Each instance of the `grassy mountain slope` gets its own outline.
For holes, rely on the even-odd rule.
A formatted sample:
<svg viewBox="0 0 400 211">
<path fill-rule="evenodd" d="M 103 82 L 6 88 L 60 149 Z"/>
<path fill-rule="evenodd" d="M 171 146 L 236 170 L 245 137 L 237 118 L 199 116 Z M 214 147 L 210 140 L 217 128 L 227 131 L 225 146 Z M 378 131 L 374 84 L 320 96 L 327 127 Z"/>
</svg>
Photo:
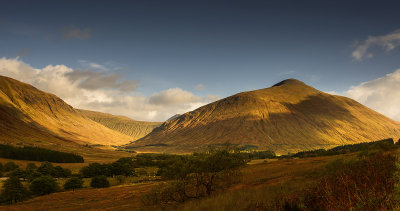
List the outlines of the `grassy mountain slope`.
<svg viewBox="0 0 400 211">
<path fill-rule="evenodd" d="M 155 128 L 160 126 L 163 122 L 153 122 L 137 121 L 124 116 L 117 116 L 105 113 L 98 112 L 86 110 L 79 110 L 81 113 L 92 120 L 97 122 L 113 130 L 115 130 L 121 133 L 129 136 L 136 140 L 143 137 L 151 132 Z"/>
<path fill-rule="evenodd" d="M 0 142 L 27 145 L 40 146 L 57 150 L 62 149 L 67 149 L 67 151 L 84 150 L 80 144 L 96 145 L 118 145 L 128 143 L 133 138 L 107 128 L 100 124 L 89 119 L 56 96 L 39 90 L 32 86 L 7 77 L 0 76 Z"/>
<path fill-rule="evenodd" d="M 317 90 L 295 79 L 288 79 L 269 88 L 240 93 L 201 107 L 191 112 L 186 113 L 175 119 L 168 121 L 145 137 L 128 145 L 136 151 L 183 152 L 188 152 L 201 149 L 208 145 L 218 145 L 228 142 L 232 144 L 243 145 L 249 144 L 257 146 L 261 149 L 269 149 L 279 153 L 283 153 L 322 148 L 326 148 L 338 145 L 379 140 L 388 137 L 398 138 L 400 134 L 400 124 L 372 110 L 349 98 L 328 94 Z"/>
</svg>

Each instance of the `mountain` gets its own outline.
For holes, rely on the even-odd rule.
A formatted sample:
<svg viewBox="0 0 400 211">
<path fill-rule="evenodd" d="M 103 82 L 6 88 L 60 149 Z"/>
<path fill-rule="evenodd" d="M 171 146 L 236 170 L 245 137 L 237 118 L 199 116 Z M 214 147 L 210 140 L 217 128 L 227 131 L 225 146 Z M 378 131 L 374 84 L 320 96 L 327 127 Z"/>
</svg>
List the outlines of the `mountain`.
<svg viewBox="0 0 400 211">
<path fill-rule="evenodd" d="M 9 143 L 23 145 L 37 146 L 59 150 L 76 151 L 86 151 L 81 145 L 119 145 L 127 143 L 133 139 L 128 136 L 107 128 L 100 124 L 91 120 L 56 96 L 39 90 L 32 86 L 4 76 L 0 76 L 0 143 Z"/>
<path fill-rule="evenodd" d="M 240 146 L 247 145 L 254 145 L 261 149 L 267 149 L 272 150 L 279 154 L 298 151 L 333 147 L 338 145 L 372 141 L 390 137 L 398 138 L 400 134 L 400 124 L 372 110 L 349 98 L 325 93 L 315 89 L 295 79 L 288 79 L 269 88 L 239 93 L 204 106 L 184 114 L 177 118 L 166 122 L 145 137 L 126 146 L 137 151 L 178 152 L 189 152 L 202 149 L 208 145 L 219 145 L 228 143 Z"/>
<path fill-rule="evenodd" d="M 148 134 L 155 128 L 160 126 L 163 122 L 155 122 L 137 121 L 124 116 L 117 116 L 105 113 L 98 112 L 86 110 L 79 110 L 82 114 L 94 121 L 99 123 L 113 130 L 115 130 L 123 134 L 130 136 L 134 140 L 141 138 Z"/>
<path fill-rule="evenodd" d="M 167 121 L 169 121 L 177 118 L 182 115 L 180 114 L 176 114 L 166 120 Z"/>
</svg>

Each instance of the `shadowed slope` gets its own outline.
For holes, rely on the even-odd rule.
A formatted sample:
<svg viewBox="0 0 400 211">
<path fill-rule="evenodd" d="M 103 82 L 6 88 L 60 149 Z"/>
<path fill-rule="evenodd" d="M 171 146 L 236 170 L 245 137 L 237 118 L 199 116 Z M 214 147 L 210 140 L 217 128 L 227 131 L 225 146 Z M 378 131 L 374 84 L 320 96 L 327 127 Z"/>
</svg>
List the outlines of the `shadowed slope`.
<svg viewBox="0 0 400 211">
<path fill-rule="evenodd" d="M 143 137 L 151 132 L 155 128 L 160 126 L 163 122 L 153 122 L 137 121 L 124 116 L 117 116 L 105 113 L 98 112 L 86 110 L 79 110 L 79 112 L 92 120 L 97 122 L 111 129 L 132 137 L 133 141 Z"/>
<path fill-rule="evenodd" d="M 7 77 L 0 76 L 0 141 L 3 143 L 19 143 L 25 145 L 33 145 L 56 149 L 68 149 L 68 150 L 80 148 L 77 144 L 87 144 L 116 145 L 128 143 L 132 138 L 107 128 L 102 125 L 97 123 L 82 115 L 76 110 L 56 96 L 39 90 L 32 86 Z"/>
<path fill-rule="evenodd" d="M 255 145 L 262 149 L 269 149 L 281 153 L 293 152 L 318 148 L 325 148 L 338 145 L 378 140 L 389 137 L 398 138 L 400 134 L 400 124 L 346 97 L 331 95 L 317 90 L 295 79 L 288 79 L 269 88 L 240 93 L 201 107 L 191 112 L 186 113 L 175 119 L 166 122 L 147 136 L 129 145 L 139 151 L 187 152 L 200 149 L 207 145 L 216 145 L 226 143 L 241 145 L 250 144 Z"/>
</svg>

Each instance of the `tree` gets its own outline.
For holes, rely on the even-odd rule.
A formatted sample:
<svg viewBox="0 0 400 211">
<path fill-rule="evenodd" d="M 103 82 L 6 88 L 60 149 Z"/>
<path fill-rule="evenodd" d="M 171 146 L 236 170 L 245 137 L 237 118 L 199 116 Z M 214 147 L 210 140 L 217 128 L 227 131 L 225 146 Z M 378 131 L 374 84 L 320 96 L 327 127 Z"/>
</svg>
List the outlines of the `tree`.
<svg viewBox="0 0 400 211">
<path fill-rule="evenodd" d="M 26 167 L 26 170 L 36 170 L 38 168 L 35 163 L 28 163 Z"/>
<path fill-rule="evenodd" d="M 8 172 L 18 168 L 19 166 L 13 162 L 7 162 L 4 166 L 4 172 Z"/>
<path fill-rule="evenodd" d="M 3 191 L 1 195 L 2 200 L 3 200 L 8 203 L 15 203 L 21 201 L 27 197 L 27 191 L 23 186 L 18 177 L 11 177 L 5 181 L 3 185 Z"/>
<path fill-rule="evenodd" d="M 28 182 L 31 182 L 37 178 L 44 176 L 44 175 L 37 171 L 27 171 L 27 176 Z"/>
<path fill-rule="evenodd" d="M 55 192 L 59 189 L 58 185 L 56 181 L 53 177 L 47 175 L 35 179 L 31 182 L 30 187 L 29 187 L 32 193 L 36 195 L 44 195 L 49 194 Z"/>
<path fill-rule="evenodd" d="M 38 167 L 37 171 L 44 175 L 49 175 L 54 176 L 55 174 L 55 169 L 53 165 L 49 162 L 46 161 L 41 164 L 42 165 Z"/>
<path fill-rule="evenodd" d="M 27 175 L 26 171 L 25 171 L 22 169 L 18 168 L 14 170 L 10 173 L 9 174 L 10 178 L 11 177 L 23 178 L 26 179 Z"/>
<path fill-rule="evenodd" d="M 73 177 L 69 179 L 68 179 L 64 185 L 64 189 L 67 190 L 73 190 L 77 189 L 82 188 L 83 182 L 83 180 L 77 177 Z"/>
<path fill-rule="evenodd" d="M 60 178 L 65 178 L 71 176 L 71 174 L 72 174 L 70 169 L 65 169 L 60 166 L 56 166 L 54 169 L 54 176 Z"/>
<path fill-rule="evenodd" d="M 191 198 L 197 198 L 209 195 L 215 190 L 224 188 L 235 182 L 239 177 L 239 167 L 245 165 L 246 160 L 242 154 L 236 149 L 225 148 L 223 149 L 214 149 L 210 148 L 209 151 L 201 153 L 196 153 L 189 156 L 182 156 L 173 158 L 166 161 L 169 165 L 163 165 L 159 170 L 158 175 L 162 176 L 163 178 L 171 180 L 166 186 L 158 189 L 159 197 L 157 200 L 162 200 L 182 202 Z"/>
<path fill-rule="evenodd" d="M 106 176 L 100 175 L 102 176 L 97 176 L 93 177 L 91 181 L 90 186 L 94 188 L 102 188 L 109 187 L 110 185 L 108 180 Z"/>
</svg>

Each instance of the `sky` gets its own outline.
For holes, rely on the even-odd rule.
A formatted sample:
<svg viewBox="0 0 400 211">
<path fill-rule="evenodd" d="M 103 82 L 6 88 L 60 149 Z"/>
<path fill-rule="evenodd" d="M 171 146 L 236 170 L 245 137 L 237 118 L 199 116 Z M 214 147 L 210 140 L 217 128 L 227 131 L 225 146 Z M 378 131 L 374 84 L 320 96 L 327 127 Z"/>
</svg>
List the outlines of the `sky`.
<svg viewBox="0 0 400 211">
<path fill-rule="evenodd" d="M 163 121 L 177 113 L 183 113 L 213 101 L 239 92 L 265 88 L 287 78 L 296 78 L 322 91 L 350 97 L 396 120 L 400 120 L 400 75 L 400 14 L 398 10 L 400 4 L 395 1 L 327 1 L 247 0 L 239 1 L 201 0 L 93 1 L 86 0 L 76 1 L 42 1 L 0 0 L 0 74 L 20 80 L 57 95 L 76 108 L 89 109 L 127 116 L 137 120 L 154 121 Z"/>
</svg>

